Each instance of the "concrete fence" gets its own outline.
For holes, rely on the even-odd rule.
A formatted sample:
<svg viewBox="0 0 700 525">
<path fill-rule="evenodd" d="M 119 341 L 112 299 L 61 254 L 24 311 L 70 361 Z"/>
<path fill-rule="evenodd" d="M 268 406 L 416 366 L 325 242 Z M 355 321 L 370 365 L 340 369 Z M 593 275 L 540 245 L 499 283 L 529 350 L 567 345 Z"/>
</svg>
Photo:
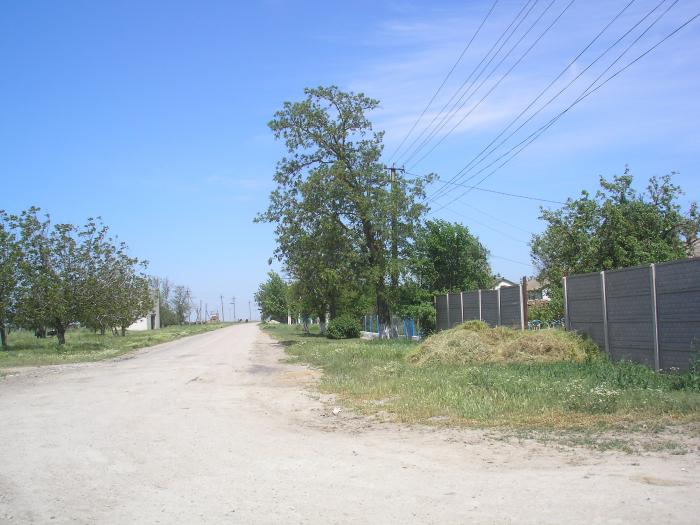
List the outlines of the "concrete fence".
<svg viewBox="0 0 700 525">
<path fill-rule="evenodd" d="M 481 320 L 492 326 L 506 326 L 523 329 L 527 328 L 527 290 L 521 285 L 502 287 L 496 290 L 481 290 L 441 295 L 433 297 L 436 310 L 436 327 L 438 331 L 448 329 L 467 320 Z"/>
<path fill-rule="evenodd" d="M 644 363 L 656 369 L 687 369 L 692 361 L 700 356 L 700 257 L 655 265 L 635 267 L 590 274 L 574 275 L 564 278 L 565 315 L 567 329 L 579 331 L 588 335 L 615 360 L 627 360 Z"/>
</svg>

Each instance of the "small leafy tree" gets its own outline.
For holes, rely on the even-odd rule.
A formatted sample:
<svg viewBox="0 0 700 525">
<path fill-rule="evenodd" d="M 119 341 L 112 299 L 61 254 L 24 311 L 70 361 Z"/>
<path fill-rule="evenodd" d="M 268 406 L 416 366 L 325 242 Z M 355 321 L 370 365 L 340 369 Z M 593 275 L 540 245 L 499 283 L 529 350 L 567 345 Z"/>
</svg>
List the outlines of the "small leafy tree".
<svg viewBox="0 0 700 525">
<path fill-rule="evenodd" d="M 69 224 L 57 224 L 52 227 L 48 216 L 43 221 L 38 218 L 38 207 L 21 213 L 19 220 L 21 232 L 21 245 L 24 256 L 20 264 L 21 280 L 20 298 L 18 304 L 18 314 L 23 322 L 33 328 L 41 330 L 47 326 L 55 330 L 59 344 L 65 344 L 65 333 L 70 324 L 77 321 L 80 316 L 81 277 L 84 262 L 79 245 L 77 228 Z"/>
<path fill-rule="evenodd" d="M 435 293 L 456 292 L 493 287 L 494 277 L 488 259 L 489 252 L 469 230 L 466 226 L 441 220 L 429 220 L 417 230 L 415 240 L 414 251 L 410 263 L 410 269 L 418 285 L 423 289 Z"/>
<path fill-rule="evenodd" d="M 188 286 L 180 285 L 176 285 L 173 291 L 172 306 L 178 324 L 184 324 L 189 318 L 192 308 L 192 294 Z"/>
<path fill-rule="evenodd" d="M 256 303 L 259 305 L 262 319 L 271 318 L 277 321 L 286 323 L 287 319 L 288 309 L 287 299 L 288 295 L 287 284 L 276 272 L 270 271 L 268 274 L 268 280 L 260 284 L 258 290 L 254 295 Z"/>
<path fill-rule="evenodd" d="M 7 349 L 7 337 L 9 328 L 15 315 L 18 296 L 18 284 L 19 278 L 18 267 L 21 256 L 20 247 L 14 230 L 13 217 L 0 209 L 0 337 L 2 348 Z"/>
<path fill-rule="evenodd" d="M 615 177 L 610 181 L 600 177 L 601 189 L 593 196 L 584 190 L 579 199 L 569 199 L 562 208 L 555 210 L 542 209 L 540 218 L 548 224 L 543 234 L 533 236 L 531 244 L 533 261 L 539 269 L 539 279 L 553 287 L 559 287 L 563 276 L 572 273 L 584 273 L 680 259 L 689 255 L 700 228 L 697 206 L 694 202 L 687 213 L 682 212 L 677 200 L 683 191 L 672 183 L 672 175 L 651 178 L 644 193 L 634 190 L 632 173 L 626 168 L 624 175 Z"/>
</svg>

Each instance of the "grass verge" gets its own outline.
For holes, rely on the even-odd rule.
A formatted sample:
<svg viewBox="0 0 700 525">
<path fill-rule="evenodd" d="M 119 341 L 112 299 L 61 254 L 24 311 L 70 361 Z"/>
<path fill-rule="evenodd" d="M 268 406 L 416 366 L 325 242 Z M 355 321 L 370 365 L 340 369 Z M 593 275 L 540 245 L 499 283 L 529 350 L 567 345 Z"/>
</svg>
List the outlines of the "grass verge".
<svg viewBox="0 0 700 525">
<path fill-rule="evenodd" d="M 74 329 L 67 332 L 65 345 L 58 345 L 55 338 L 37 339 L 32 332 L 20 331 L 11 333 L 9 337 L 10 349 L 5 351 L 0 350 L 0 369 L 23 366 L 33 366 L 94 361 L 115 357 L 130 351 L 167 342 L 184 337 L 214 330 L 228 325 L 224 323 L 217 324 L 172 326 L 156 330 L 128 332 L 125 337 L 109 335 L 101 336 L 85 329 Z"/>
<path fill-rule="evenodd" d="M 309 364 L 324 371 L 319 387 L 323 392 L 336 394 L 341 402 L 364 414 L 383 414 L 399 422 L 507 428 L 518 431 L 548 431 L 564 429 L 583 433 L 582 441 L 590 440 L 591 432 L 620 431 L 660 432 L 666 424 L 697 423 L 700 419 L 700 390 L 692 377 L 658 374 L 643 366 L 630 363 L 611 363 L 606 359 L 576 352 L 570 360 L 526 360 L 519 359 L 498 361 L 429 358 L 424 347 L 405 341 L 329 340 L 316 335 L 306 336 L 294 327 L 275 325 L 265 327 L 266 331 L 283 343 L 292 360 Z M 543 336 L 538 334 L 533 340 L 538 344 Z"/>
</svg>

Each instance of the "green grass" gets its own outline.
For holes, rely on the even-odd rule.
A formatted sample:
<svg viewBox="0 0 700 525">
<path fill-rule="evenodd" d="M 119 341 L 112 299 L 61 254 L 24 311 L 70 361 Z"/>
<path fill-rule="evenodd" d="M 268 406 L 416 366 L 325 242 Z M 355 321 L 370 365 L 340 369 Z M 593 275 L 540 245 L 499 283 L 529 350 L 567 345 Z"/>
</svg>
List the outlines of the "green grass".
<svg viewBox="0 0 700 525">
<path fill-rule="evenodd" d="M 26 331 L 12 332 L 9 336 L 9 350 L 5 351 L 0 350 L 0 369 L 21 366 L 31 366 L 95 361 L 118 356 L 130 351 L 217 329 L 228 325 L 224 323 L 217 324 L 172 326 L 157 330 L 127 332 L 125 337 L 109 335 L 101 336 L 85 329 L 74 329 L 67 332 L 65 345 L 58 345 L 55 337 L 40 339 L 36 338 L 33 333 Z"/>
<path fill-rule="evenodd" d="M 400 422 L 555 430 L 559 429 L 600 430 L 659 428 L 669 423 L 696 422 L 700 420 L 700 388 L 694 375 L 675 376 L 656 373 L 644 366 L 628 363 L 612 363 L 601 357 L 582 361 L 444 363 L 437 360 L 428 360 L 416 365 L 417 344 L 405 341 L 353 340 L 332 341 L 318 336 L 305 336 L 294 327 L 275 325 L 264 328 L 284 344 L 292 360 L 309 364 L 325 371 L 319 386 L 323 392 L 336 394 L 343 403 L 365 414 L 379 413 Z"/>
</svg>

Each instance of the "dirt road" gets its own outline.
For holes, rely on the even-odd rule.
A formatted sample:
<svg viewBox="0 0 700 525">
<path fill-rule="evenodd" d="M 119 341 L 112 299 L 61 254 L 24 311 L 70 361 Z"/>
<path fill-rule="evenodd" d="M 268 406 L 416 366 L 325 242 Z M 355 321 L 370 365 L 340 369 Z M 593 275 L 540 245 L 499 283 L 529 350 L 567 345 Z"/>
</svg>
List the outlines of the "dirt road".
<svg viewBox="0 0 700 525">
<path fill-rule="evenodd" d="M 485 438 L 477 431 L 458 432 L 407 428 L 372 422 L 345 412 L 337 414 L 313 394 L 314 373 L 302 367 L 278 362 L 284 352 L 254 325 L 239 325 L 136 352 L 130 359 L 37 369 L 0 380 L 0 523 L 176 524 L 224 523 L 697 523 L 700 518 L 700 458 L 697 452 L 682 456 L 662 455 L 635 456 L 579 450 L 561 451 L 535 444 L 513 444 Z"/>
</svg>

